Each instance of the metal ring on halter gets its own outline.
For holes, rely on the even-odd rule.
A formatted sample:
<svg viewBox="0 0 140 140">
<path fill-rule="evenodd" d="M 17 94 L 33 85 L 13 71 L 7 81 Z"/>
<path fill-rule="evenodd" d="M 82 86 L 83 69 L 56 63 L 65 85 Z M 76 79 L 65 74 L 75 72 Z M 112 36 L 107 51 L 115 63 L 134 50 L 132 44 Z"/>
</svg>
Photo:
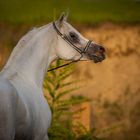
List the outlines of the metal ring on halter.
<svg viewBox="0 0 140 140">
<path fill-rule="evenodd" d="M 90 46 L 92 42 L 92 40 L 89 40 L 87 44 L 86 45 L 86 46 L 83 51 L 83 53 L 86 53 L 88 49 L 89 45 Z"/>
<path fill-rule="evenodd" d="M 53 22 L 53 26 L 55 30 L 58 34 L 58 36 L 59 34 L 61 38 L 65 40 L 68 44 L 78 52 L 79 52 L 81 56 L 80 57 L 79 59 L 71 61 L 71 62 L 61 65 L 55 68 L 49 69 L 48 72 L 62 67 L 65 66 L 66 66 L 75 62 L 76 62 L 80 61 L 83 56 L 83 53 L 84 55 L 87 51 L 89 46 L 91 45 L 92 41 L 90 40 L 88 41 L 84 49 L 82 50 L 79 48 L 74 44 L 72 44 L 74 43 L 70 41 L 68 37 L 64 34 L 62 34 L 56 26 L 55 22 Z"/>
</svg>

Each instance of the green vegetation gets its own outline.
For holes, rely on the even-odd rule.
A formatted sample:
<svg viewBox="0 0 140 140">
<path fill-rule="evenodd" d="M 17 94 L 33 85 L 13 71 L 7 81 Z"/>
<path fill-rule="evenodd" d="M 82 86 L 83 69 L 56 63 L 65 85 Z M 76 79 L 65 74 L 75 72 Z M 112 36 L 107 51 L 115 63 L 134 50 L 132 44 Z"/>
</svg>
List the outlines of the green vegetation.
<svg viewBox="0 0 140 140">
<path fill-rule="evenodd" d="M 75 109 L 76 106 L 79 105 L 84 102 L 88 102 L 89 100 L 84 97 L 80 96 L 71 96 L 72 91 L 77 90 L 79 87 L 74 86 L 77 81 L 72 81 L 68 80 L 73 70 L 72 66 L 68 66 L 60 70 L 55 71 L 51 71 L 46 77 L 45 81 L 44 82 L 44 88 L 48 90 L 48 92 L 47 99 L 51 108 L 52 114 L 52 122 L 51 126 L 49 130 L 49 136 L 50 140 L 98 140 L 97 138 L 93 136 L 93 132 L 88 130 L 78 121 L 74 121 L 74 115 L 77 114 L 85 110 L 83 108 Z M 61 62 L 59 59 L 55 64 L 55 67 L 60 65 L 64 62 Z"/>
<path fill-rule="evenodd" d="M 138 0 L 58 0 L 7 0 L 0 0 L 0 21 L 2 22 L 19 23 L 24 23 L 28 24 L 37 23 L 48 22 L 53 20 L 54 15 L 57 16 L 63 11 L 67 11 L 67 9 L 70 13 L 70 17 L 72 22 L 83 23 L 97 23 L 105 21 L 121 22 L 125 22 L 130 23 L 140 22 L 140 1 Z"/>
</svg>

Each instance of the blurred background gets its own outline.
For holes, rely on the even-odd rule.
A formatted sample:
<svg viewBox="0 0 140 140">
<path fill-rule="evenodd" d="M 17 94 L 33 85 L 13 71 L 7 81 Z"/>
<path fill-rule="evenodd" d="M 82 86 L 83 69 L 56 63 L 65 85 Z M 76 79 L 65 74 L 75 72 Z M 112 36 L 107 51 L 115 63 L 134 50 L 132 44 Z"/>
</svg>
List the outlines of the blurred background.
<svg viewBox="0 0 140 140">
<path fill-rule="evenodd" d="M 73 93 L 85 96 L 93 100 L 90 103 L 84 104 L 85 110 L 81 115 L 81 122 L 88 128 L 95 128 L 95 135 L 112 140 L 140 140 L 140 68 L 140 0 L 68 0 L 70 1 L 62 0 L 0 0 L 0 68 L 2 69 L 8 58 L 10 53 L 21 37 L 28 31 L 34 27 L 42 26 L 58 18 L 62 11 L 69 11 L 69 17 L 68 21 L 86 37 L 106 47 L 107 53 L 107 59 L 101 63 L 95 64 L 91 62 L 80 62 L 75 65 L 74 73 L 71 75 L 71 79 L 82 79 L 83 87 Z"/>
</svg>

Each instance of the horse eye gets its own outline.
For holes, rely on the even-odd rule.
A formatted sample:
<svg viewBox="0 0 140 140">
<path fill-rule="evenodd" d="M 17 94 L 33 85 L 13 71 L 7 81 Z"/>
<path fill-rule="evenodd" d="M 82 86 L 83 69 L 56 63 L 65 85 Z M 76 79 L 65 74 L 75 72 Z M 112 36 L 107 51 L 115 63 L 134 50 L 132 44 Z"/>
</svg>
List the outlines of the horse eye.
<svg viewBox="0 0 140 140">
<path fill-rule="evenodd" d="M 69 35 L 70 39 L 74 42 L 77 43 L 79 41 L 78 36 L 76 33 L 72 32 L 70 32 Z"/>
<path fill-rule="evenodd" d="M 72 39 L 77 39 L 77 34 L 76 34 L 72 32 L 69 33 L 69 34 Z"/>
</svg>

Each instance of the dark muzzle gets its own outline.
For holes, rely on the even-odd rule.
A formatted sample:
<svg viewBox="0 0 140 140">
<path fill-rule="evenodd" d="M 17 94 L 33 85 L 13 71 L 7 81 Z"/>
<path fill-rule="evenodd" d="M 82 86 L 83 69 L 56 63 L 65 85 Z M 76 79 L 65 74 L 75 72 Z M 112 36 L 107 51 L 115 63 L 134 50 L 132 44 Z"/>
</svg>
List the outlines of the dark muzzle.
<svg viewBox="0 0 140 140">
<path fill-rule="evenodd" d="M 96 44 L 92 43 L 88 48 L 87 52 L 86 53 L 86 54 L 89 59 L 94 61 L 95 63 L 103 61 L 105 58 L 105 48 L 103 46 Z"/>
</svg>

